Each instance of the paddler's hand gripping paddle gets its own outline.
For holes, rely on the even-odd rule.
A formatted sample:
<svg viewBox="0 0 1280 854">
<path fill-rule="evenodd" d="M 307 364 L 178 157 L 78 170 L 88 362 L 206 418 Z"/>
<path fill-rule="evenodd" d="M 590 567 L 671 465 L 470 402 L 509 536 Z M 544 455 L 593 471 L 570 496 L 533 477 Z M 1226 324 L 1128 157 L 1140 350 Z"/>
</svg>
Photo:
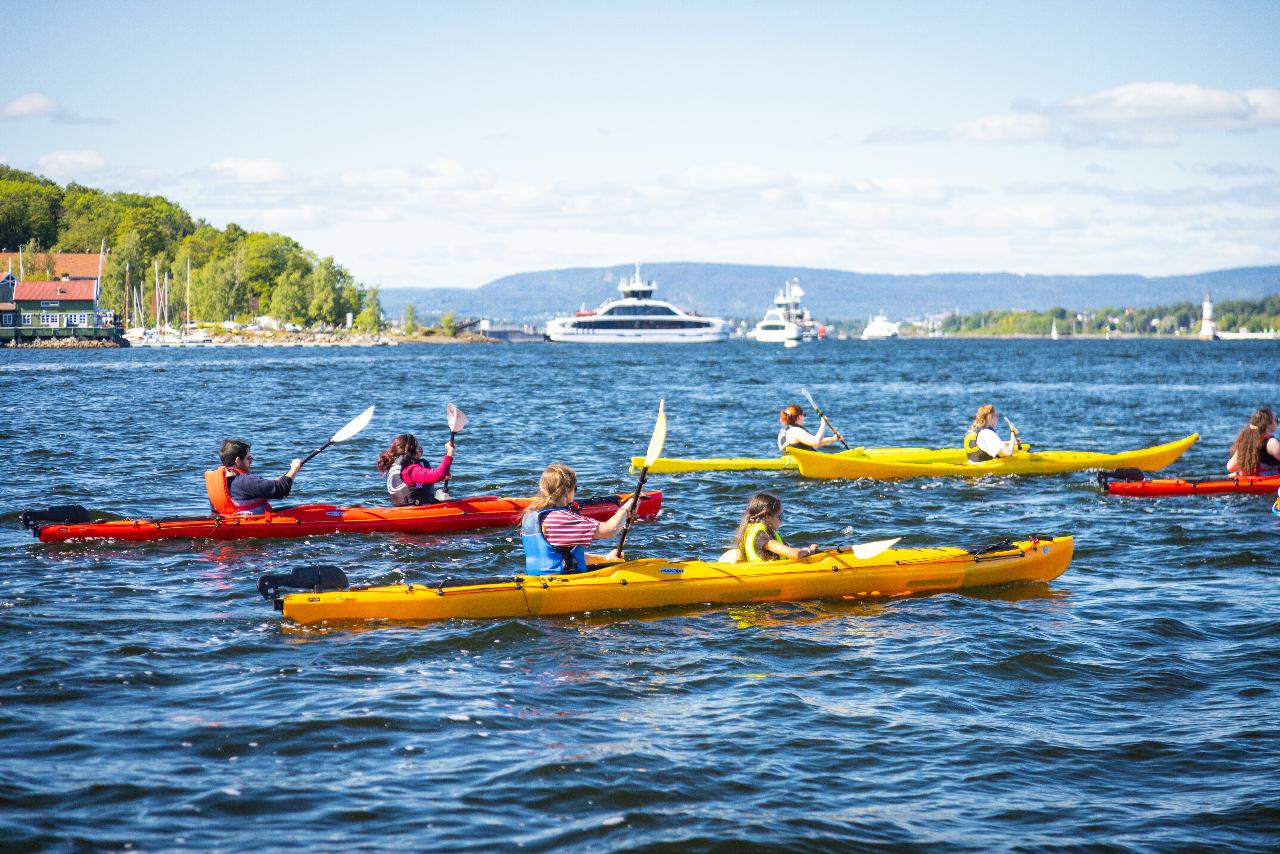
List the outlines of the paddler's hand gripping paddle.
<svg viewBox="0 0 1280 854">
<path fill-rule="evenodd" d="M 447 421 L 450 431 L 450 443 L 455 444 L 457 434 L 466 426 L 467 420 L 467 416 L 451 402 L 447 404 L 446 411 Z M 446 492 L 452 475 L 446 477 L 443 487 Z"/>
<path fill-rule="evenodd" d="M 846 449 L 851 449 L 842 435 L 834 426 L 830 420 L 816 403 L 814 399 L 806 389 L 802 388 L 802 392 L 810 405 Z"/>
</svg>

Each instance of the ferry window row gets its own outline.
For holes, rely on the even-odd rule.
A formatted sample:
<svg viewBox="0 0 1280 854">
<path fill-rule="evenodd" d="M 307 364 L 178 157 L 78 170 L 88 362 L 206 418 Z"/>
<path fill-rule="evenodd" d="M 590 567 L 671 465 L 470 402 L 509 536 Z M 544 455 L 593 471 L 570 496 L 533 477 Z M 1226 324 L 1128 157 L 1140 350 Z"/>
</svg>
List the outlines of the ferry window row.
<svg viewBox="0 0 1280 854">
<path fill-rule="evenodd" d="M 590 321 L 577 321 L 572 324 L 573 328 L 586 331 L 595 330 L 650 329 L 702 329 L 710 326 L 709 322 L 696 320 L 665 320 L 661 319 L 647 320 L 642 319 L 634 320 L 607 320 L 597 319 Z"/>
<path fill-rule="evenodd" d="M 621 316 L 625 315 L 638 316 L 676 315 L 676 311 L 668 306 L 615 306 L 600 314 L 600 316 Z"/>
</svg>

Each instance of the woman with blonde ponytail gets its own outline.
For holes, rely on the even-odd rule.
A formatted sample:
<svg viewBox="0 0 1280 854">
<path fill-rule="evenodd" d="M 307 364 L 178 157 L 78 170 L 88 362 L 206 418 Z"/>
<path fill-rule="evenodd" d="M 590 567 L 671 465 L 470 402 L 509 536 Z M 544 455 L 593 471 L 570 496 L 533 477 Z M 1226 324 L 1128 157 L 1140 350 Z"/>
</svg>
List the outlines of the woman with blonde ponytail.
<svg viewBox="0 0 1280 854">
<path fill-rule="evenodd" d="M 621 560 L 616 551 L 606 555 L 588 555 L 584 548 L 594 539 L 612 538 L 619 533 L 635 500 L 634 496 L 621 503 L 618 510 L 604 523 L 581 515 L 573 502 L 577 485 L 576 471 L 563 463 L 553 463 L 544 470 L 539 482 L 539 493 L 525 509 L 521 529 L 526 564 L 525 571 L 528 575 L 557 574 L 586 571 L 590 561 Z"/>
<path fill-rule="evenodd" d="M 1011 438 L 1007 441 L 1001 440 L 995 430 L 999 423 L 998 414 L 993 404 L 985 404 L 980 406 L 963 441 L 963 448 L 970 463 L 978 463 L 997 458 L 1011 456 L 1019 449 L 1019 438 L 1016 430 L 1011 430 Z"/>
<path fill-rule="evenodd" d="M 1263 406 L 1258 409 L 1237 436 L 1230 449 L 1231 455 L 1227 465 L 1227 471 L 1245 476 L 1255 476 L 1280 471 L 1280 440 L 1275 435 L 1277 428 L 1277 419 L 1270 407 Z"/>
</svg>

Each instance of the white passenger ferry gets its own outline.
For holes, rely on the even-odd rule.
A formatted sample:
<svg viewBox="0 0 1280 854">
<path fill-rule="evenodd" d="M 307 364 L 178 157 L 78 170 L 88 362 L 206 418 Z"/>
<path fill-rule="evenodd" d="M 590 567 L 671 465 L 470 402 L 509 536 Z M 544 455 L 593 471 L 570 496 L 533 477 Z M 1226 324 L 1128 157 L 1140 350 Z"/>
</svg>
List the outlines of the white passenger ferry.
<svg viewBox="0 0 1280 854">
<path fill-rule="evenodd" d="M 611 343 L 654 343 L 659 344 L 716 342 L 727 340 L 731 331 L 728 321 L 717 317 L 705 317 L 685 312 L 668 302 L 651 298 L 656 283 L 642 281 L 638 263 L 633 276 L 617 286 L 623 296 L 605 301 L 594 311 L 579 311 L 575 316 L 555 318 L 547 322 L 546 333 L 549 340 L 555 342 Z"/>
<path fill-rule="evenodd" d="M 885 314 L 879 314 L 872 318 L 864 329 L 861 335 L 861 340 L 884 340 L 899 337 L 900 322 L 890 322 Z"/>
</svg>

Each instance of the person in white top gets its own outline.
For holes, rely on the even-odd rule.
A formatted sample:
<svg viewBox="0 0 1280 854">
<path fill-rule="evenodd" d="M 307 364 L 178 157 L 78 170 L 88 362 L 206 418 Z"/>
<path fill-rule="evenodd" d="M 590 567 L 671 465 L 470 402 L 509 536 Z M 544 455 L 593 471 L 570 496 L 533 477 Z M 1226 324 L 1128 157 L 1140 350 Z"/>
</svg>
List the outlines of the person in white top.
<svg viewBox="0 0 1280 854">
<path fill-rule="evenodd" d="M 799 405 L 791 404 L 780 411 L 781 428 L 778 433 L 777 442 L 780 453 L 789 447 L 804 447 L 816 449 L 842 440 L 838 435 L 824 437 L 826 422 L 821 423 L 816 435 L 804 428 L 805 413 Z"/>
<path fill-rule="evenodd" d="M 993 404 L 985 404 L 978 409 L 968 432 L 964 438 L 963 446 L 970 463 L 978 463 L 997 458 L 1012 456 L 1019 448 L 1019 439 L 1016 429 L 1011 429 L 1011 438 L 1007 441 L 1001 440 L 995 430 L 998 425 L 998 414 Z"/>
</svg>

